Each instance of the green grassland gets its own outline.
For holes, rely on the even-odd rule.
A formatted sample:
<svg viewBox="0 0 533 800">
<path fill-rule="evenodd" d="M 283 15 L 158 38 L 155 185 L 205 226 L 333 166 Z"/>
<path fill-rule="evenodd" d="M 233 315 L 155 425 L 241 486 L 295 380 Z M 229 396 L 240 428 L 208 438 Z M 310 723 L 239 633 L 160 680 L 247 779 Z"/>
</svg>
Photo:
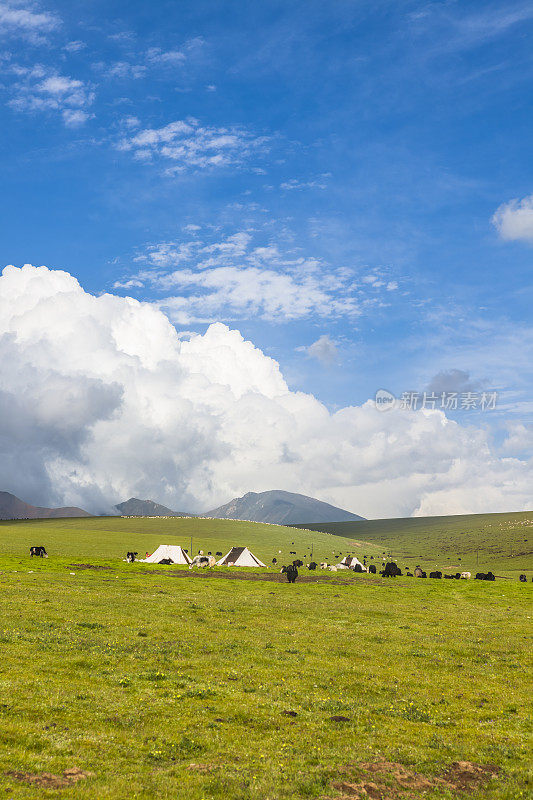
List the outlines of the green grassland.
<svg viewBox="0 0 533 800">
<path fill-rule="evenodd" d="M 147 518 L 91 517 L 79 518 L 0 522 L 0 554 L 26 555 L 32 545 L 45 544 L 49 555 L 65 556 L 76 560 L 96 557 L 114 560 L 125 557 L 127 551 L 137 551 L 140 559 L 147 552 L 153 552 L 159 544 L 178 544 L 195 554 L 199 550 L 225 553 L 233 546 L 248 546 L 257 557 L 269 565 L 274 557 L 281 563 L 288 563 L 295 558 L 289 551 L 294 551 L 309 561 L 312 552 L 315 560 L 327 560 L 332 564 L 337 555 L 350 553 L 349 544 L 329 534 L 295 530 L 283 526 L 240 521 L 199 518 Z"/>
<path fill-rule="evenodd" d="M 419 563 L 424 567 L 452 572 L 458 570 L 476 572 L 498 571 L 500 575 L 516 577 L 518 573 L 533 569 L 533 511 L 514 513 L 395 519 L 388 519 L 313 525 L 313 529 L 321 533 L 328 532 L 341 538 L 343 548 L 352 543 L 352 549 L 357 552 L 367 549 L 374 553 L 376 545 L 380 555 L 389 555 L 401 562 L 400 566 L 413 566 Z"/>
<path fill-rule="evenodd" d="M 126 550 L 151 551 L 160 543 L 177 543 L 197 549 L 226 551 L 233 544 L 246 544 L 265 562 L 278 550 L 308 552 L 312 541 L 318 559 L 350 550 L 351 537 L 334 541 L 330 535 L 272 526 L 210 520 L 95 519 L 0 522 L 0 797 L 128 800 L 134 798 L 269 800 L 342 797 L 337 780 L 364 775 L 361 764 L 383 760 L 399 762 L 431 778 L 459 759 L 497 766 L 501 773 L 468 797 L 486 800 L 517 800 L 533 796 L 530 752 L 532 728 L 531 650 L 533 583 L 386 579 L 350 573 L 304 573 L 307 580 L 289 586 L 275 571 L 216 569 L 209 575 L 179 567 L 123 563 Z M 59 774 L 73 766 L 94 774 L 59 790 L 30 784 L 28 775 Z M 425 790 L 424 798 L 460 798 L 460 791 L 439 787 Z M 49 559 L 29 559 L 28 546 L 45 543 Z M 409 799 L 423 795 L 402 793 L 392 779 L 389 797 Z M 375 540 L 376 556 L 389 546 Z M 237 573 L 257 580 L 228 580 Z"/>
</svg>

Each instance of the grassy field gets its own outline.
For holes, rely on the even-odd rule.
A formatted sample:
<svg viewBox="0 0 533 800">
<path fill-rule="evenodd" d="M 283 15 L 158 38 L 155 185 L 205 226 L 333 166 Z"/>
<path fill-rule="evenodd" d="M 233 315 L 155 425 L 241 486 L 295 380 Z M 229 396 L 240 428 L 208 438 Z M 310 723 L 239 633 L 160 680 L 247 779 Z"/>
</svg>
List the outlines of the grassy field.
<svg viewBox="0 0 533 800">
<path fill-rule="evenodd" d="M 462 783 L 445 772 L 453 761 L 468 761 L 487 766 L 493 776 L 467 796 L 489 800 L 516 800 L 533 796 L 530 752 L 532 728 L 531 641 L 533 585 L 505 579 L 494 583 L 371 578 L 350 573 L 305 574 L 306 581 L 288 586 L 276 572 L 220 569 L 208 576 L 183 568 L 123 563 L 126 549 L 153 550 L 158 543 L 184 542 L 186 520 L 94 520 L 0 523 L 0 796 L 8 799 L 47 797 L 99 799 L 156 798 L 275 800 L 286 798 L 459 798 Z M 199 520 L 192 549 L 228 549 L 231 544 L 247 544 L 265 561 L 288 535 L 293 549 L 309 547 L 308 533 L 271 526 Z M 27 546 L 46 543 L 49 559 L 29 559 Z M 411 792 L 401 790 L 401 772 L 418 773 Z M 331 550 L 331 536 L 310 533 L 316 546 Z M 88 775 L 76 783 L 62 774 L 75 767 Z M 229 580 L 230 575 L 247 576 L 248 580 Z"/>
<path fill-rule="evenodd" d="M 343 548 L 354 542 L 352 549 L 359 552 L 366 547 L 372 552 L 389 555 L 402 562 L 399 566 L 412 566 L 419 563 L 424 567 L 452 572 L 457 570 L 474 572 L 490 570 L 514 577 L 521 572 L 533 571 L 533 512 L 397 519 L 389 519 L 312 525 L 318 533 L 329 532 L 341 538 Z"/>
<path fill-rule="evenodd" d="M 330 534 L 296 530 L 277 525 L 201 518 L 140 518 L 94 517 L 82 518 L 0 522 L 0 554 L 27 554 L 31 545 L 44 544 L 48 553 L 78 559 L 99 557 L 114 560 L 125 557 L 127 551 L 137 551 L 140 559 L 147 552 L 153 552 L 159 544 L 178 544 L 195 554 L 200 550 L 227 553 L 232 546 L 248 546 L 256 556 L 268 565 L 276 557 L 281 564 L 294 560 L 293 550 L 308 562 L 312 553 L 315 560 L 327 560 L 333 563 L 337 555 L 350 553 L 349 544 Z"/>
</svg>

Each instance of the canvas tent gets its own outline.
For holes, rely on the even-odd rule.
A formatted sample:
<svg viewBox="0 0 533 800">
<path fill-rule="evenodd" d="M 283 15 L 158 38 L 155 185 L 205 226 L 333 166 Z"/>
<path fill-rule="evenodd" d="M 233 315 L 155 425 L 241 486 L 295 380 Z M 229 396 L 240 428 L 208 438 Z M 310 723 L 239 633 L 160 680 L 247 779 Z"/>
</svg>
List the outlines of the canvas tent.
<svg viewBox="0 0 533 800">
<path fill-rule="evenodd" d="M 265 567 L 266 565 L 262 562 L 246 547 L 233 547 L 224 557 L 217 562 L 217 566 L 227 566 L 231 565 L 249 567 Z"/>
<path fill-rule="evenodd" d="M 149 557 L 141 560 L 145 563 L 159 563 L 164 559 L 170 559 L 175 564 L 191 564 L 191 559 L 181 546 L 165 545 L 160 545 Z"/>
<path fill-rule="evenodd" d="M 354 556 L 345 556 L 345 558 L 340 562 L 341 564 L 346 566 L 353 570 L 356 565 L 358 564 L 362 567 L 364 568 L 362 563 Z"/>
</svg>

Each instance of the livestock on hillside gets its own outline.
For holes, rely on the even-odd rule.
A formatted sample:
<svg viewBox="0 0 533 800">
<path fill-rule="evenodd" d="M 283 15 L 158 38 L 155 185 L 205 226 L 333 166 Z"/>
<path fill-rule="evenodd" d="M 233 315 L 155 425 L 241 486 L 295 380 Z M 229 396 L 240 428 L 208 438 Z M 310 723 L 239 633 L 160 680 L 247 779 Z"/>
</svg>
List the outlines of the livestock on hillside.
<svg viewBox="0 0 533 800">
<path fill-rule="evenodd" d="M 414 571 L 414 576 L 418 578 L 426 578 L 427 576 L 426 572 L 422 570 L 420 566 L 418 564 Z"/>
<path fill-rule="evenodd" d="M 189 567 L 190 570 L 194 567 L 205 568 L 210 568 L 214 567 L 216 563 L 216 559 L 211 555 L 206 556 L 198 554 L 193 559 Z"/>
<path fill-rule="evenodd" d="M 31 547 L 30 548 L 30 557 L 36 556 L 37 557 L 45 558 L 49 557 L 44 546 L 33 546 Z"/>
<path fill-rule="evenodd" d="M 380 574 L 384 577 L 394 577 L 399 576 L 402 574 L 401 570 L 395 562 L 391 561 L 386 563 L 384 570 L 382 570 Z"/>
<path fill-rule="evenodd" d="M 431 573 L 430 571 L 429 577 L 433 579 L 442 579 L 442 572 L 438 571 L 432 571 Z"/>
<path fill-rule="evenodd" d="M 316 562 L 312 561 L 307 566 L 309 570 L 316 570 L 318 565 L 317 564 Z"/>
<path fill-rule="evenodd" d="M 299 573 L 297 567 L 293 564 L 289 564 L 285 569 L 286 576 L 289 583 L 295 583 Z"/>
<path fill-rule="evenodd" d="M 135 559 L 138 554 L 138 552 L 129 551 L 127 552 L 126 561 L 129 563 L 134 563 Z"/>
<path fill-rule="evenodd" d="M 471 577 L 471 573 L 469 572 L 462 572 L 460 576 L 460 579 L 464 579 L 463 580 L 472 578 Z"/>
<path fill-rule="evenodd" d="M 527 582 L 527 578 L 525 574 L 521 574 L 519 577 L 519 581 L 522 582 Z"/>
</svg>

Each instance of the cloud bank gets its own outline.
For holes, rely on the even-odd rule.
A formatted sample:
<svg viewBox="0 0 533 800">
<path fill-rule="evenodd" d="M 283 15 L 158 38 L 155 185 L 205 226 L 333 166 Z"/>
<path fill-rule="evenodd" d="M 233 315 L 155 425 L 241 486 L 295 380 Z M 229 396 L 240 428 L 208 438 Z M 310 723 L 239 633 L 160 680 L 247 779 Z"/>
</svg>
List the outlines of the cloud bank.
<svg viewBox="0 0 533 800">
<path fill-rule="evenodd" d="M 312 395 L 290 391 L 276 362 L 220 322 L 210 325 L 205 334 L 183 339 L 157 306 L 110 294 L 96 297 L 84 291 L 71 274 L 27 265 L 21 269 L 6 266 L 0 279 L 0 487 L 36 504 L 76 504 L 98 513 L 108 511 L 111 505 L 132 495 L 153 499 L 178 510 L 201 511 L 249 490 L 282 488 L 315 496 L 370 517 L 513 510 L 531 507 L 531 463 L 496 457 L 484 430 L 460 426 L 438 411 L 378 413 L 371 402 L 332 413 Z"/>
</svg>

